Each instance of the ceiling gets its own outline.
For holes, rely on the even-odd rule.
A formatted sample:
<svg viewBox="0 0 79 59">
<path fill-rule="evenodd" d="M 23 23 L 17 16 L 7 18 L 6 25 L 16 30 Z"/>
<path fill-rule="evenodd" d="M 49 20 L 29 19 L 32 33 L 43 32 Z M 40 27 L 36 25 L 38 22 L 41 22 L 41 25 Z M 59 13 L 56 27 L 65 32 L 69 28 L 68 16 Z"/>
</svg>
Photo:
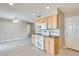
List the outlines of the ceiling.
<svg viewBox="0 0 79 59">
<path fill-rule="evenodd" d="M 7 3 L 0 3 L 0 17 L 7 18 L 12 18 L 17 17 L 22 20 L 30 22 L 33 22 L 35 18 L 39 15 L 44 16 L 52 14 L 55 9 L 58 8 L 64 12 L 65 16 L 79 16 L 79 6 L 78 8 L 79 4 L 79 3 L 60 3 L 62 4 L 58 3 L 14 3 L 14 5 L 12 6 Z M 47 9 L 44 7 L 49 6 L 50 6 L 50 9 Z M 33 15 L 33 13 L 36 13 L 36 15 Z"/>
</svg>

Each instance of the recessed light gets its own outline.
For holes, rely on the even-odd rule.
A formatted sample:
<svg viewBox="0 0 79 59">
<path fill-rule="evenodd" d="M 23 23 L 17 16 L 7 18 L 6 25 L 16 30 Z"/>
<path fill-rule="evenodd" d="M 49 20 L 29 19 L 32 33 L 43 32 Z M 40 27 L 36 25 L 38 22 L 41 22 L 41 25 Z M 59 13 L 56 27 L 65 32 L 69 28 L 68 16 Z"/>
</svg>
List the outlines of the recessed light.
<svg viewBox="0 0 79 59">
<path fill-rule="evenodd" d="M 37 13 L 33 13 L 34 17 L 36 14 Z"/>
<path fill-rule="evenodd" d="M 51 8 L 48 6 L 44 8 L 49 9 Z"/>
<path fill-rule="evenodd" d="M 13 6 L 14 4 L 13 3 L 9 3 L 9 5 Z"/>
<path fill-rule="evenodd" d="M 21 22 L 18 20 L 14 20 L 11 22 L 16 23 Z"/>
</svg>

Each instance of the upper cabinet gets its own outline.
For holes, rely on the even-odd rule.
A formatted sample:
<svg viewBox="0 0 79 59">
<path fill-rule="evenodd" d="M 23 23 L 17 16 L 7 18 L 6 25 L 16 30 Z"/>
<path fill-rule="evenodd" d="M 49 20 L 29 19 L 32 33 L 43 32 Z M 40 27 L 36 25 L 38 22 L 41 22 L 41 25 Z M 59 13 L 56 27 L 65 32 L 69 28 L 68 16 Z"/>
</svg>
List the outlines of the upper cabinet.
<svg viewBox="0 0 79 59">
<path fill-rule="evenodd" d="M 58 26 L 58 21 L 57 16 L 49 16 L 48 19 L 48 27 L 47 25 L 48 29 L 57 29 L 58 28 L 57 24 Z"/>
<path fill-rule="evenodd" d="M 58 20 L 56 15 L 54 16 L 50 16 L 36 20 L 35 23 L 38 28 L 39 23 L 40 24 L 46 23 L 47 29 L 57 29 L 58 27 Z"/>
<path fill-rule="evenodd" d="M 39 29 L 47 29 L 47 18 L 40 18 L 42 19 L 37 19 L 35 22 L 35 27 L 36 29 L 35 28 L 36 33 L 37 33 Z"/>
<path fill-rule="evenodd" d="M 35 20 L 35 25 L 38 26 L 38 24 L 46 23 L 47 29 L 60 29 L 60 28 L 62 25 L 64 20 L 63 19 L 64 15 L 63 12 L 58 9 L 56 9 L 55 14 L 48 16 L 44 17 L 40 17 Z"/>
</svg>

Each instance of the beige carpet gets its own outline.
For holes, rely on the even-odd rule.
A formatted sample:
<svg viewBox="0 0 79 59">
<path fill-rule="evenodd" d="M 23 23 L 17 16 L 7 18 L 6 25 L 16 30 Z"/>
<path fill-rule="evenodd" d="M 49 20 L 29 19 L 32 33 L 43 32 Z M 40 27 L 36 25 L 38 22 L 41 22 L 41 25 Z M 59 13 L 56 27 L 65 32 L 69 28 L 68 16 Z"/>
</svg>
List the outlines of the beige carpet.
<svg viewBox="0 0 79 59">
<path fill-rule="evenodd" d="M 26 39 L 18 41 L 9 42 L 9 43 L 0 44 L 0 55 L 3 56 L 53 56 L 49 54 L 48 53 L 37 48 L 31 44 L 31 38 L 27 38 L 29 39 Z M 79 52 L 71 50 L 72 49 L 65 49 L 67 48 L 63 49 L 64 50 L 57 55 L 58 56 L 79 56 Z"/>
<path fill-rule="evenodd" d="M 66 48 L 62 50 L 63 51 L 59 53 L 58 56 L 79 56 L 79 51 L 75 51 L 71 49 Z"/>
</svg>

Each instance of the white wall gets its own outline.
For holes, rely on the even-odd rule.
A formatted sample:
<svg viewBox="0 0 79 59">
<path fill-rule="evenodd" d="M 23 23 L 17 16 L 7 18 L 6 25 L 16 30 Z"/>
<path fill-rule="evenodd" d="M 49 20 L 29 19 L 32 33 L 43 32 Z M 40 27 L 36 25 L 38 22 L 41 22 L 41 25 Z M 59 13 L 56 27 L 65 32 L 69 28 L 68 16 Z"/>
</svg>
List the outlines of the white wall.
<svg viewBox="0 0 79 59">
<path fill-rule="evenodd" d="M 17 39 L 22 38 L 22 39 L 27 37 L 28 33 L 28 32 L 26 31 L 30 29 L 27 29 L 28 24 L 24 22 L 17 23 L 13 23 L 10 21 L 2 21 L 1 19 L 0 24 L 0 42 L 9 40 L 13 40 Z"/>
<path fill-rule="evenodd" d="M 68 17 L 65 17 L 65 41 L 66 43 L 67 39 L 72 39 L 73 38 L 74 40 L 73 35 L 75 36 L 76 35 L 77 36 L 77 34 L 74 33 L 78 32 L 76 33 L 79 33 L 79 29 L 78 31 L 74 29 L 75 31 L 75 32 L 73 31 L 71 35 L 71 37 L 69 37 L 70 31 L 69 32 L 69 27 L 70 25 L 74 25 L 75 27 L 79 25 L 79 16 L 72 16 Z M 79 34 L 78 36 L 79 39 Z M 71 26 L 71 28 L 72 28 L 72 27 Z M 76 37 L 76 38 L 77 38 L 77 37 Z"/>
</svg>

